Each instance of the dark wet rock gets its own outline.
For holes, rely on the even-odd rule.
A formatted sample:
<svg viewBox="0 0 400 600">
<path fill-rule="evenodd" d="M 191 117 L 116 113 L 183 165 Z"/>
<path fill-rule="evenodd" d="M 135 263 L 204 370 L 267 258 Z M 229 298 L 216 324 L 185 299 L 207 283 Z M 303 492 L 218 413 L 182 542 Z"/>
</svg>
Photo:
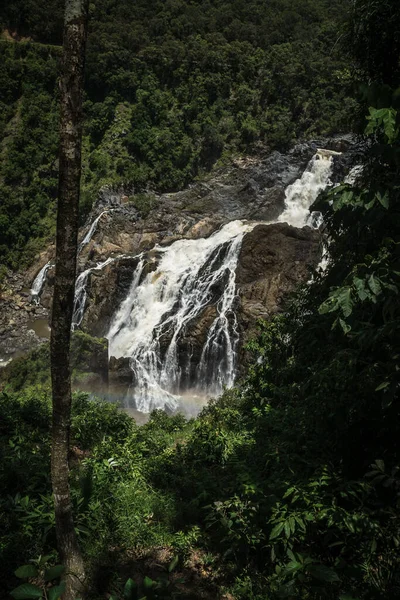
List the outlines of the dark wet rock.
<svg viewBox="0 0 400 600">
<path fill-rule="evenodd" d="M 104 384 L 108 382 L 108 340 L 104 338 L 97 338 L 89 335 L 81 331 L 77 331 L 73 333 L 71 340 L 71 364 L 74 371 L 78 373 L 93 374 L 99 375 Z"/>
<path fill-rule="evenodd" d="M 120 358 L 110 357 L 109 364 L 109 390 L 114 394 L 118 396 L 125 396 L 127 390 L 133 381 L 133 373 L 129 365 L 131 359 L 127 358 Z"/>
<path fill-rule="evenodd" d="M 189 387 L 195 382 L 197 373 L 201 359 L 202 351 L 207 339 L 208 332 L 217 315 L 217 309 L 215 304 L 205 307 L 198 317 L 190 322 L 187 327 L 180 340 L 178 348 L 178 361 L 181 371 L 181 387 Z"/>
<path fill-rule="evenodd" d="M 242 340 L 245 341 L 255 333 L 257 322 L 260 318 L 266 319 L 283 309 L 285 299 L 289 293 L 293 291 L 299 283 L 307 281 L 310 277 L 310 269 L 318 264 L 321 254 L 320 233 L 316 230 L 306 227 L 299 229 L 291 226 L 286 223 L 279 223 L 268 225 L 258 225 L 249 233 L 245 235 L 240 253 L 236 275 L 236 279 L 240 303 L 238 318 L 242 335 Z"/>
<path fill-rule="evenodd" d="M 0 368 L 7 363 L 9 359 L 19 356 L 40 345 L 43 341 L 33 330 L 31 324 L 33 319 L 48 319 L 48 311 L 42 307 L 35 307 L 31 305 L 29 295 L 25 290 L 26 276 L 21 273 L 13 273 L 9 272 L 0 287 Z"/>
</svg>

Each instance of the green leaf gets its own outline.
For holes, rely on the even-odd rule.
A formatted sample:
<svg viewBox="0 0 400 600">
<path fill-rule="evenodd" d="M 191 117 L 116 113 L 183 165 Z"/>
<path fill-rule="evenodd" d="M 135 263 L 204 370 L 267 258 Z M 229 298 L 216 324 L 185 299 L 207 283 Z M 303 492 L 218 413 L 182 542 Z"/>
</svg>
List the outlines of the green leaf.
<svg viewBox="0 0 400 600">
<path fill-rule="evenodd" d="M 38 573 L 38 570 L 32 565 L 25 565 L 20 567 L 14 572 L 17 577 L 21 579 L 26 579 L 34 577 L 37 577 Z"/>
<path fill-rule="evenodd" d="M 124 587 L 123 595 L 126 600 L 135 600 L 137 596 L 137 586 L 135 582 L 130 578 L 129 578 L 126 583 Z"/>
<path fill-rule="evenodd" d="M 283 498 L 287 498 L 288 497 L 292 494 L 294 493 L 295 489 L 294 487 L 290 487 L 285 493 L 283 497 Z"/>
<path fill-rule="evenodd" d="M 379 295 L 381 292 L 381 286 L 379 281 L 377 278 L 376 279 L 372 273 L 368 280 L 368 284 L 371 290 L 375 295 Z"/>
<path fill-rule="evenodd" d="M 53 587 L 48 590 L 48 600 L 58 600 L 62 595 L 65 591 L 65 582 L 62 582 L 58 585 Z"/>
<path fill-rule="evenodd" d="M 152 580 L 152 579 L 147 576 L 146 575 L 143 581 L 144 588 L 147 590 L 153 588 L 156 582 Z"/>
<path fill-rule="evenodd" d="M 285 566 L 285 571 L 288 573 L 297 572 L 295 571 L 301 570 L 303 566 L 300 562 L 296 561 L 292 561 Z"/>
<path fill-rule="evenodd" d="M 28 583 L 25 583 L 11 591 L 11 596 L 16 600 L 28 600 L 42 598 L 42 590 L 38 587 Z"/>
<path fill-rule="evenodd" d="M 379 391 L 384 389 L 388 387 L 390 384 L 390 382 L 386 381 L 383 382 L 375 388 L 375 391 Z"/>
<path fill-rule="evenodd" d="M 342 329 L 345 334 L 349 333 L 351 330 L 351 326 L 344 321 L 343 319 L 339 318 L 339 322 L 342 328 Z"/>
<path fill-rule="evenodd" d="M 304 522 L 300 517 L 296 515 L 295 517 L 296 521 L 299 525 L 303 531 L 306 531 L 306 527 Z"/>
<path fill-rule="evenodd" d="M 342 594 L 339 596 L 339 600 L 359 600 L 353 597 L 348 594 Z"/>
<path fill-rule="evenodd" d="M 296 524 L 294 517 L 290 517 L 289 519 L 289 523 L 291 531 L 291 533 L 295 534 Z"/>
<path fill-rule="evenodd" d="M 291 532 L 289 520 L 287 520 L 284 524 L 284 528 L 286 537 L 289 539 L 291 534 Z"/>
<path fill-rule="evenodd" d="M 44 578 L 46 582 L 51 581 L 60 577 L 65 571 L 65 566 L 63 565 L 56 565 L 52 567 L 51 567 L 45 571 Z"/>
<path fill-rule="evenodd" d="M 357 291 L 357 293 L 361 301 L 363 301 L 368 297 L 369 297 L 370 293 L 365 287 L 365 280 L 355 277 L 353 281 Z"/>
<path fill-rule="evenodd" d="M 296 557 L 291 549 L 288 549 L 287 551 L 287 555 L 291 560 L 292 561 L 296 562 L 297 561 Z"/>
<path fill-rule="evenodd" d="M 278 523 L 272 530 L 271 534 L 270 535 L 270 540 L 274 539 L 278 537 L 282 531 L 284 527 L 284 523 Z"/>
<path fill-rule="evenodd" d="M 376 195 L 376 196 L 381 205 L 386 209 L 389 209 L 389 196 L 387 190 L 384 195 L 384 196 L 381 195 L 379 191 Z"/>
<path fill-rule="evenodd" d="M 40 557 L 39 562 L 40 566 L 44 566 L 49 560 L 53 558 L 53 555 L 49 554 L 47 555 L 43 555 L 45 556 Z"/>
<path fill-rule="evenodd" d="M 339 582 L 340 579 L 335 571 L 331 568 L 321 564 L 322 565 L 309 565 L 308 570 L 312 577 L 321 581 L 328 582 Z"/>
<path fill-rule="evenodd" d="M 338 297 L 338 302 L 342 310 L 344 317 L 350 316 L 352 312 L 352 307 L 353 305 L 351 297 L 351 287 L 347 287 L 341 289 L 338 294 L 337 299 Z"/>
<path fill-rule="evenodd" d="M 370 210 L 375 204 L 375 198 L 373 198 L 370 202 L 366 203 L 365 206 L 366 210 Z"/>
<path fill-rule="evenodd" d="M 169 573 L 171 573 L 176 567 L 179 561 L 179 556 L 174 556 L 174 557 L 169 565 L 168 570 Z"/>
</svg>

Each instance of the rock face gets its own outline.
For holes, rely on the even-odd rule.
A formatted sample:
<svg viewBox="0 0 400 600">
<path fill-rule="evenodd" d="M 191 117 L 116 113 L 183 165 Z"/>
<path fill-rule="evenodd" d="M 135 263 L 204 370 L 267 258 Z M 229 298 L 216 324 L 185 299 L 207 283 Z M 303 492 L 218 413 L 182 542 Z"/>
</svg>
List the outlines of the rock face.
<svg viewBox="0 0 400 600">
<path fill-rule="evenodd" d="M 25 278 L 23 274 L 16 274 L 8 273 L 7 277 L 0 287 L 0 368 L 6 364 L 12 358 L 20 355 L 38 346 L 49 338 L 49 331 L 46 332 L 47 310 L 41 306 L 31 305 L 29 289 L 25 289 Z M 37 322 L 44 327 L 36 327 Z"/>
<path fill-rule="evenodd" d="M 259 225 L 244 237 L 236 273 L 236 280 L 240 303 L 238 314 L 241 331 L 241 338 L 244 343 L 254 333 L 258 319 L 267 319 L 283 309 L 284 300 L 290 292 L 294 290 L 299 283 L 307 281 L 310 276 L 310 269 L 318 264 L 321 255 L 320 236 L 319 232 L 308 227 L 300 229 L 291 226 L 286 223 L 278 223 L 270 225 Z"/>
<path fill-rule="evenodd" d="M 92 337 L 81 331 L 77 331 L 73 333 L 71 340 L 71 363 L 73 370 L 73 374 L 72 381 L 74 386 L 83 389 L 83 383 L 85 383 L 85 388 L 94 391 L 101 389 L 108 385 L 108 339 Z"/>
</svg>

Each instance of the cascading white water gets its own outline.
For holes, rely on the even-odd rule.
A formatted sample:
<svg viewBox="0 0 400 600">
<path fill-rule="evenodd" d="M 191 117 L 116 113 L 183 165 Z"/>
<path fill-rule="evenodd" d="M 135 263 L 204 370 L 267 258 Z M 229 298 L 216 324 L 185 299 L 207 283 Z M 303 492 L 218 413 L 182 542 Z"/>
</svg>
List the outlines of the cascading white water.
<svg viewBox="0 0 400 600">
<path fill-rule="evenodd" d="M 84 314 L 87 297 L 87 287 L 88 279 L 92 272 L 101 270 L 114 261 L 117 258 L 108 258 L 105 262 L 99 263 L 95 266 L 84 271 L 80 274 L 76 280 L 75 287 L 74 304 L 71 330 L 75 330 L 81 324 Z"/>
<path fill-rule="evenodd" d="M 39 272 L 32 284 L 31 295 L 32 300 L 35 304 L 39 304 L 42 290 L 46 280 L 47 273 L 50 267 L 55 265 L 49 260 Z M 82 250 L 91 240 L 97 228 L 98 223 L 104 214 L 106 214 L 119 209 L 108 209 L 99 214 L 92 223 L 87 233 L 79 245 L 77 253 L 79 255 Z M 78 279 L 82 276 L 79 276 L 75 285 L 81 285 L 83 281 Z M 82 321 L 83 312 L 80 319 Z M 76 291 L 75 296 L 76 298 Z"/>
<path fill-rule="evenodd" d="M 207 239 L 179 240 L 167 248 L 156 246 L 152 252 L 155 270 L 143 276 L 145 266 L 149 267 L 149 259 L 139 254 L 129 293 L 113 317 L 108 333 L 110 356 L 129 357 L 133 375 L 133 384 L 126 397 L 126 404 L 146 413 L 155 408 L 166 408 L 172 411 L 178 408 L 180 394 L 219 395 L 224 385 L 229 387 L 234 383 L 236 364 L 236 350 L 239 338 L 235 308 L 236 291 L 235 274 L 243 236 L 256 224 L 233 221 Z M 278 221 L 298 227 L 311 223 L 309 209 L 321 191 L 329 185 L 333 162 L 333 152 L 320 150 L 312 159 L 303 175 L 286 190 L 285 209 Z M 201 318 L 207 307 L 211 307 L 211 320 L 200 355 L 196 357 L 195 376 L 189 349 L 183 358 L 179 344 L 187 331 L 197 318 Z M 110 258 L 81 273 L 76 281 L 72 329 L 76 329 L 82 323 L 87 297 L 87 286 L 90 275 L 118 259 Z M 46 264 L 37 276 L 32 287 L 32 296 L 39 298 L 51 262 Z M 78 253 L 89 243 L 101 218 L 107 211 L 103 211 L 94 221 L 79 246 Z M 318 224 L 318 218 L 313 221 Z"/>
<path fill-rule="evenodd" d="M 303 175 L 287 188 L 285 194 L 285 209 L 278 219 L 279 222 L 286 222 L 291 225 L 300 228 L 310 223 L 310 208 L 319 195 L 329 184 L 333 166 L 333 156 L 340 154 L 335 152 L 326 150 L 319 150 L 311 160 Z M 317 216 L 317 226 L 320 224 Z"/>
<path fill-rule="evenodd" d="M 32 302 L 38 305 L 40 301 L 40 297 L 46 278 L 47 272 L 51 266 L 53 266 L 52 262 L 47 262 L 42 268 L 37 275 L 33 282 L 31 290 L 30 290 Z"/>
<path fill-rule="evenodd" d="M 98 223 L 105 213 L 106 214 L 118 209 L 108 209 L 99 214 L 97 218 L 93 221 L 87 233 L 83 239 L 80 243 L 78 249 L 78 254 L 82 251 L 85 246 L 89 243 L 93 236 L 97 228 Z"/>
<path fill-rule="evenodd" d="M 215 305 L 217 313 L 210 327 L 198 369 L 197 385 L 201 382 L 202 393 L 220 393 L 223 384 L 232 385 L 234 376 L 235 353 L 238 336 L 233 306 L 236 295 L 235 288 L 235 273 L 243 235 L 256 225 L 237 221 L 228 224 L 207 239 L 189 240 L 180 240 L 166 248 L 156 247 L 155 251 L 161 256 L 155 271 L 147 274 L 141 283 L 140 279 L 144 262 L 140 260 L 128 295 L 113 319 L 108 334 L 110 355 L 118 357 L 129 357 L 134 379 L 134 383 L 126 399 L 127 405 L 133 405 L 142 412 L 148 412 L 156 408 L 177 409 L 183 371 L 188 372 L 188 366 L 182 366 L 178 351 L 178 342 L 188 326 L 210 304 Z M 190 355 L 185 358 L 190 364 Z"/>
<path fill-rule="evenodd" d="M 137 257 L 139 261 L 135 269 L 133 279 L 127 296 L 114 316 L 107 337 L 110 342 L 118 335 L 129 319 L 132 311 L 135 300 L 135 292 L 141 278 L 145 262 L 142 254 Z"/>
<path fill-rule="evenodd" d="M 236 350 L 239 338 L 235 308 L 236 289 L 235 274 L 243 236 L 257 224 L 234 221 L 206 239 L 178 241 L 166 248 L 155 246 L 152 258 L 159 257 L 154 270 L 143 277 L 145 257 L 140 255 L 128 295 L 112 319 L 108 334 L 110 356 L 129 357 L 133 376 L 133 383 L 125 400 L 127 406 L 132 406 L 143 412 L 148 412 L 156 408 L 165 408 L 172 411 L 178 409 L 180 396 L 185 394 L 218 395 L 225 385 L 229 387 L 234 383 L 236 364 Z M 303 175 L 286 190 L 285 210 L 278 220 L 301 228 L 310 222 L 310 208 L 320 192 L 330 184 L 334 152 L 319 150 L 312 159 Z M 185 343 L 187 355 L 182 357 L 182 341 L 187 331 L 210 305 L 214 311 L 197 364 L 192 365 L 190 351 Z"/>
</svg>

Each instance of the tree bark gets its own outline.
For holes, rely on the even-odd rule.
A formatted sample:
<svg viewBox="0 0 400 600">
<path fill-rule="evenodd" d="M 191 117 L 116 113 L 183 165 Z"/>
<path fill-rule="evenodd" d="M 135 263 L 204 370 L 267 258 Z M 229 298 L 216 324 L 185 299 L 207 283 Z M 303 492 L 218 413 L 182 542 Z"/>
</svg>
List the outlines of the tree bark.
<svg viewBox="0 0 400 600">
<path fill-rule="evenodd" d="M 81 168 L 82 110 L 83 80 L 87 25 L 88 0 L 66 0 L 63 45 L 63 63 L 60 83 L 61 99 L 58 203 L 56 245 L 56 267 L 51 326 L 51 367 L 53 408 L 51 474 L 54 499 L 57 539 L 61 560 L 66 568 L 66 591 L 63 598 L 71 600 L 82 594 L 85 576 L 84 565 L 74 527 L 69 481 L 69 448 L 71 401 L 70 342 L 75 285 Z"/>
</svg>

